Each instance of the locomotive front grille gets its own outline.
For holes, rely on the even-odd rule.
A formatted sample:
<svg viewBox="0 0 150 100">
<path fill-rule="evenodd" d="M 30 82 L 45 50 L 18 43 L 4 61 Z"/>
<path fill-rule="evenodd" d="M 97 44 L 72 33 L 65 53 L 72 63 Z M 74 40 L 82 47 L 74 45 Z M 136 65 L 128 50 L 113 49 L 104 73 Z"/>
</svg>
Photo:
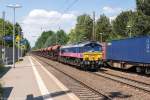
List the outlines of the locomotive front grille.
<svg viewBox="0 0 150 100">
<path fill-rule="evenodd" d="M 90 61 L 95 61 L 102 60 L 102 53 L 98 52 L 87 52 L 83 54 L 83 60 Z"/>
</svg>

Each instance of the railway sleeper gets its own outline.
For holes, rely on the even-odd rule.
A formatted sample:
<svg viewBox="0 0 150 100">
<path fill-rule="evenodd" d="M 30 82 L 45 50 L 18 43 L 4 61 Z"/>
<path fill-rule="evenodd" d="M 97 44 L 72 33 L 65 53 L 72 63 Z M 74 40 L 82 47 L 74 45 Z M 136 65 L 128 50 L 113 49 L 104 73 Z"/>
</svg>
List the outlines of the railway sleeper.
<svg viewBox="0 0 150 100">
<path fill-rule="evenodd" d="M 146 74 L 150 75 L 150 67 L 146 67 L 145 70 L 145 74 Z"/>
</svg>

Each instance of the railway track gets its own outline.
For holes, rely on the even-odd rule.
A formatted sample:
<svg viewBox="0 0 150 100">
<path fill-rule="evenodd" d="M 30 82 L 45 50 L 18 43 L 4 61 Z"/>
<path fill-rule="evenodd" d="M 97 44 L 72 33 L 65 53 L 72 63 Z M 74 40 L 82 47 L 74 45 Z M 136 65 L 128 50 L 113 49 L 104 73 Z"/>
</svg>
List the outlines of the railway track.
<svg viewBox="0 0 150 100">
<path fill-rule="evenodd" d="M 81 81 L 81 80 L 76 78 L 72 76 L 67 73 L 66 74 L 63 70 L 59 69 L 51 64 L 47 62 L 41 58 L 40 58 L 36 56 L 36 58 L 50 66 L 56 70 L 70 78 L 75 81 L 81 85 L 86 89 L 84 89 L 81 87 L 78 88 L 78 89 L 81 94 L 79 95 L 83 95 L 84 94 L 82 93 L 85 92 L 86 95 L 85 96 L 88 94 L 87 92 L 86 94 L 87 91 L 86 88 L 87 90 L 88 88 L 88 91 L 89 89 L 91 93 L 89 93 L 91 95 L 92 97 L 93 93 L 97 95 L 96 96 L 102 97 L 103 99 L 108 100 L 112 100 L 112 98 L 110 96 L 106 95 L 108 93 L 105 93 L 96 88 L 91 86 L 85 82 Z M 81 90 L 84 91 L 82 92 L 81 91 Z M 94 100 L 93 98 L 92 100 Z"/>
<path fill-rule="evenodd" d="M 145 92 L 150 93 L 150 84 L 149 84 L 142 82 L 134 80 L 120 76 L 105 72 L 96 72 L 92 74 L 94 74 L 94 75 L 106 78 L 120 83 L 122 84 L 126 84 L 125 85 L 133 87 L 137 89 L 142 90 Z"/>
</svg>

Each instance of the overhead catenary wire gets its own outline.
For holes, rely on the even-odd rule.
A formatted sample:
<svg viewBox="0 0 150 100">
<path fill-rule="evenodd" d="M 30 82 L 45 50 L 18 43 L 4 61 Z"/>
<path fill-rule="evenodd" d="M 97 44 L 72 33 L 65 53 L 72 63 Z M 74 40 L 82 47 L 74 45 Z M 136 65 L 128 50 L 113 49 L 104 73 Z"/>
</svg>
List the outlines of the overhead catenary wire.
<svg viewBox="0 0 150 100">
<path fill-rule="evenodd" d="M 57 25 L 58 27 L 59 31 L 61 28 L 60 29 L 61 25 L 59 22 L 59 20 L 60 22 L 64 14 L 70 10 L 79 0 L 75 0 L 67 6 L 66 9 L 63 10 L 59 17 L 58 17 L 54 20 L 50 23 L 52 23 Z M 69 0 L 66 0 L 65 3 L 65 5 L 68 1 Z M 57 45 L 57 41 L 56 39 L 56 43 Z M 57 23 L 58 23 L 59 24 L 57 24 Z M 55 25 L 54 24 L 54 26 L 55 26 Z M 57 37 L 57 36 L 56 35 L 56 37 Z"/>
<path fill-rule="evenodd" d="M 64 14 L 70 10 L 70 8 L 71 8 L 80 0 L 75 0 L 69 5 L 67 6 L 69 7 L 65 7 L 67 8 L 62 11 L 64 12 L 62 12 L 60 17 L 56 18 L 53 22 L 55 23 L 59 22 Z M 60 27 L 60 23 L 58 26 Z M 67 1 L 68 0 L 66 0 L 66 1 Z"/>
<path fill-rule="evenodd" d="M 76 4 L 79 0 L 75 0 L 63 11 L 66 12 Z"/>
</svg>

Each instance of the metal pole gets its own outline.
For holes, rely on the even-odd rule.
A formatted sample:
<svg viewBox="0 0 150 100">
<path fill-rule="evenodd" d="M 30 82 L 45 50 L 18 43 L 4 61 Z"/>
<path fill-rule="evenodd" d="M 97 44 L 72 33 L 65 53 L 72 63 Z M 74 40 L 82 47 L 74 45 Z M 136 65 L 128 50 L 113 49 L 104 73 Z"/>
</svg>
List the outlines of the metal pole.
<svg viewBox="0 0 150 100">
<path fill-rule="evenodd" d="M 19 53 L 20 53 L 19 49 L 20 45 L 20 41 L 19 39 L 18 44 L 18 62 L 20 58 L 20 54 Z M 20 35 L 20 30 L 18 26 L 18 35 Z"/>
<path fill-rule="evenodd" d="M 93 12 L 93 30 L 92 39 L 94 42 L 95 38 L 95 12 Z"/>
<path fill-rule="evenodd" d="M 4 41 L 4 59 L 6 59 L 6 52 L 5 43 L 5 39 Z M 4 19 L 3 17 L 4 21 L 4 37 L 5 35 L 5 12 L 3 12 L 4 16 L 3 15 Z M 6 65 L 6 62 L 5 63 Z"/>
<path fill-rule="evenodd" d="M 15 69 L 15 8 L 21 8 L 21 6 L 17 4 L 13 5 L 7 5 L 7 7 L 12 8 L 14 12 L 13 26 L 13 66 Z"/>
<path fill-rule="evenodd" d="M 14 16 L 13 25 L 13 66 L 15 69 L 15 8 L 13 8 L 14 12 Z"/>
</svg>

